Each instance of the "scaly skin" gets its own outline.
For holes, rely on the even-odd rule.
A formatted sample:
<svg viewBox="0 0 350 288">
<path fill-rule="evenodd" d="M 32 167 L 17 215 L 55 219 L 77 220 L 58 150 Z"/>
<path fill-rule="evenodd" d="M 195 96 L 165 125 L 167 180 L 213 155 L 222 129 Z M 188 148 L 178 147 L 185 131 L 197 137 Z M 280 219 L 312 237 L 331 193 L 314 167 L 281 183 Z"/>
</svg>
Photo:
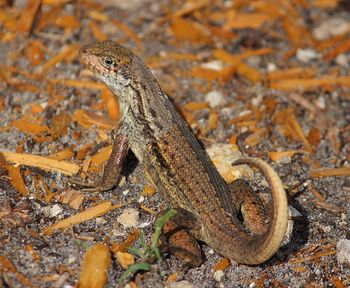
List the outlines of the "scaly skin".
<svg viewBox="0 0 350 288">
<path fill-rule="evenodd" d="M 142 164 L 154 185 L 160 192 L 170 206 L 187 210 L 194 216 L 197 228 L 190 231 L 194 237 L 203 241 L 216 251 L 224 256 L 241 263 L 250 264 L 259 264 L 269 259 L 278 249 L 286 232 L 288 217 L 287 198 L 281 182 L 275 171 L 265 162 L 259 159 L 251 158 L 240 159 L 237 164 L 248 164 L 258 167 L 264 174 L 272 189 L 273 202 L 270 222 L 267 228 L 260 234 L 254 234 L 247 230 L 237 218 L 240 206 L 244 204 L 244 196 L 240 197 L 239 191 L 233 195 L 234 203 L 231 204 L 230 193 L 227 185 L 217 171 L 203 148 L 199 144 L 189 127 L 174 108 L 168 97 L 164 94 L 155 78 L 143 61 L 128 49 L 112 41 L 105 41 L 81 48 L 80 57 L 98 79 L 102 80 L 111 90 L 118 99 L 121 109 L 121 116 L 119 134 L 122 139 L 128 139 L 128 145 Z M 100 183 L 103 191 L 110 188 Z"/>
</svg>

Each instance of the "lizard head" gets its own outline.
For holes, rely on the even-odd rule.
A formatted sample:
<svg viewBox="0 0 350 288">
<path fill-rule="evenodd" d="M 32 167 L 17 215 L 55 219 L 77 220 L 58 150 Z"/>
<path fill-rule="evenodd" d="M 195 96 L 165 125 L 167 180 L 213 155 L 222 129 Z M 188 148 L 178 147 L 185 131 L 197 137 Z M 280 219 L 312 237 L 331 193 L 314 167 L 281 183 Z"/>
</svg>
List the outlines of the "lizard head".
<svg viewBox="0 0 350 288">
<path fill-rule="evenodd" d="M 97 77 L 108 85 L 112 83 L 121 85 L 126 86 L 130 81 L 131 75 L 130 71 L 134 55 L 130 50 L 124 47 L 113 41 L 107 40 L 82 47 L 80 51 L 80 57 L 82 61 Z"/>
</svg>

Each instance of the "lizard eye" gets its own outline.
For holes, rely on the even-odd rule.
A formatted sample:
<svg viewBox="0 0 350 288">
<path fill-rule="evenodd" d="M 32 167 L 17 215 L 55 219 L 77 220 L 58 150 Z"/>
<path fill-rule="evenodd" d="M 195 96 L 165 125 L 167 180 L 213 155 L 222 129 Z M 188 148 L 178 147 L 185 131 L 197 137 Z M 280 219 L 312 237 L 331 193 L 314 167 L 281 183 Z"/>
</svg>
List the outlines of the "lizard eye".
<svg viewBox="0 0 350 288">
<path fill-rule="evenodd" d="M 109 58 L 105 58 L 104 57 L 103 62 L 106 67 L 111 67 L 115 66 L 115 61 L 113 59 Z"/>
</svg>

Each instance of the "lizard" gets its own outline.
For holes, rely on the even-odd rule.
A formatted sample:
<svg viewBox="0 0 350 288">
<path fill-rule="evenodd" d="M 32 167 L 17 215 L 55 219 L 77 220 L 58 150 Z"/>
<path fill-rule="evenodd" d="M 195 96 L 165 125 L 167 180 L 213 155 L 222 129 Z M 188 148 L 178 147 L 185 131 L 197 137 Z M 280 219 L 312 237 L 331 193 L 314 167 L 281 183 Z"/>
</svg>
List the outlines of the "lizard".
<svg viewBox="0 0 350 288">
<path fill-rule="evenodd" d="M 176 110 L 169 98 L 162 90 L 154 75 L 142 60 L 129 49 L 110 39 L 82 47 L 80 51 L 80 59 L 92 72 L 96 78 L 104 82 L 118 100 L 121 113 L 118 130 L 114 140 L 111 155 L 104 168 L 102 177 L 94 183 L 82 183 L 88 191 L 105 191 L 114 187 L 118 182 L 123 160 L 130 148 L 142 165 L 145 172 L 168 205 L 174 208 L 177 213 L 164 232 L 168 234 L 175 255 L 194 266 L 199 266 L 203 260 L 196 240 L 202 241 L 220 254 L 239 263 L 251 265 L 258 265 L 270 259 L 279 248 L 286 232 L 288 219 L 288 207 L 286 194 L 279 176 L 268 163 L 259 158 L 243 157 L 232 165 L 247 164 L 260 169 L 271 187 L 272 205 L 266 206 L 249 184 L 242 180 L 236 180 L 231 186 L 225 182 L 185 121 Z M 239 215 L 243 215 L 244 224 L 239 220 Z"/>
</svg>

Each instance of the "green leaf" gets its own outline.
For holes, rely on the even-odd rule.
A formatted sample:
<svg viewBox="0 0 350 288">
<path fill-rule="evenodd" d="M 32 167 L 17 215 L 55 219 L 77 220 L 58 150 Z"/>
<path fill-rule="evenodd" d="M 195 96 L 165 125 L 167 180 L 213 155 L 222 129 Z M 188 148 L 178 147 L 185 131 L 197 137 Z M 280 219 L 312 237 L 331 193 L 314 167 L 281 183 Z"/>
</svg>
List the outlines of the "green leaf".
<svg viewBox="0 0 350 288">
<path fill-rule="evenodd" d="M 151 247 L 152 250 L 156 256 L 158 260 L 161 260 L 160 252 L 158 246 L 159 241 L 163 226 L 168 222 L 170 218 L 174 216 L 176 213 L 177 212 L 173 209 L 168 210 L 165 214 L 158 218 L 156 225 L 155 236 L 152 242 Z"/>
<path fill-rule="evenodd" d="M 130 266 L 128 269 L 123 272 L 119 280 L 119 285 L 122 285 L 126 279 L 127 278 L 139 271 L 150 271 L 151 267 L 152 266 L 148 263 L 144 262 L 140 262 Z"/>
</svg>

